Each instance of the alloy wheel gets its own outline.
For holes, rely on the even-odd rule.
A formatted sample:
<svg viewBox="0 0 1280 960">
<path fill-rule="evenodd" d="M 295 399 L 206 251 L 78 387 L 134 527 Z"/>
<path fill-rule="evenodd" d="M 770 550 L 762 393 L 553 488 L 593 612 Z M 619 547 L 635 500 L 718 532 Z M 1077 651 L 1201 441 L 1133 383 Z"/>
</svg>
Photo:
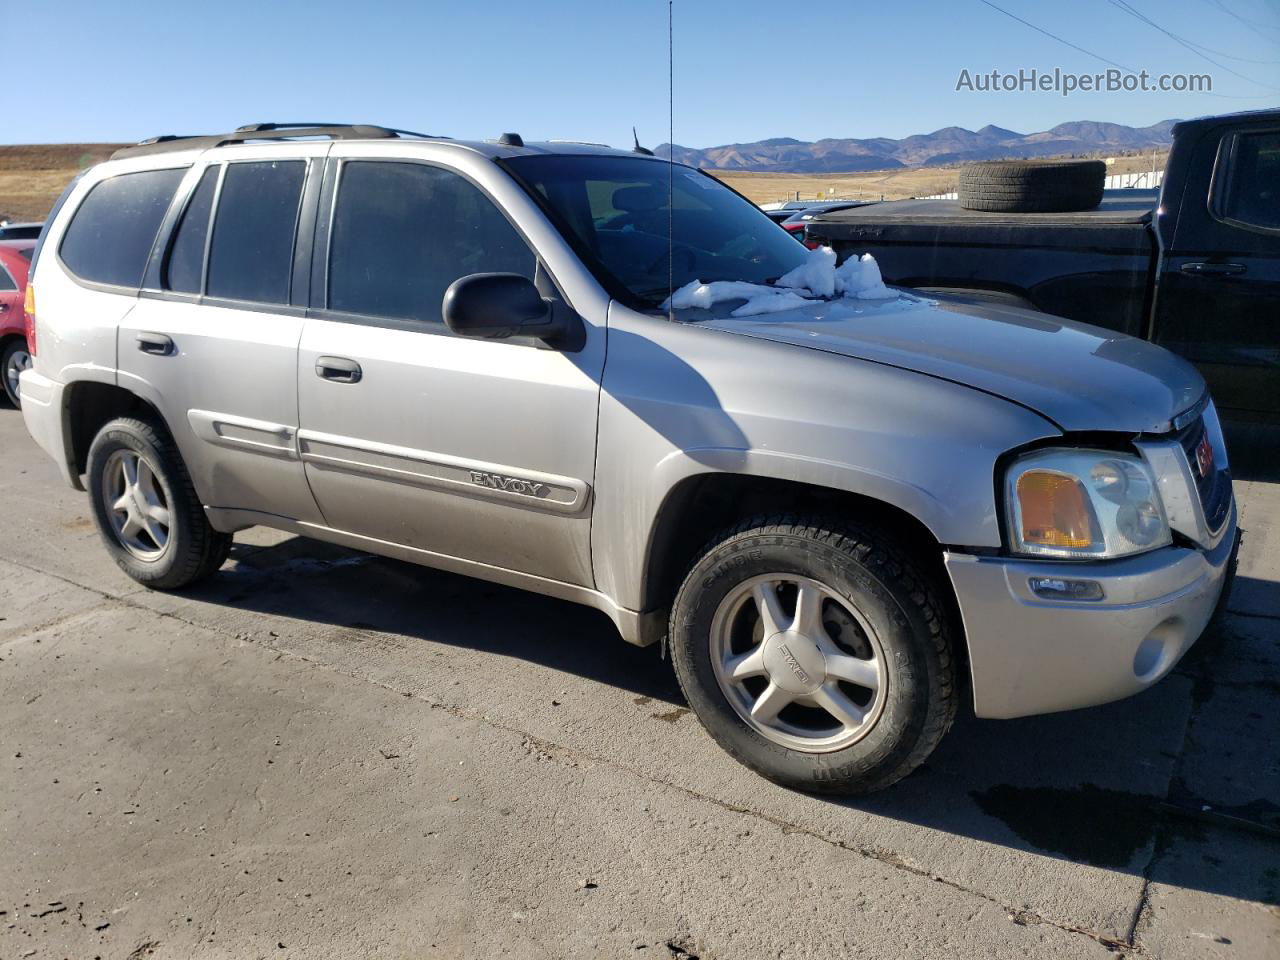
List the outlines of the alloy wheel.
<svg viewBox="0 0 1280 960">
<path fill-rule="evenodd" d="M 103 498 L 111 528 L 116 538 L 127 551 L 140 560 L 151 562 L 160 558 L 169 545 L 172 519 L 165 484 L 152 465 L 134 450 L 124 449 L 111 453 L 102 475 Z"/>
<path fill-rule="evenodd" d="M 873 628 L 851 602 L 815 579 L 782 573 L 752 577 L 733 588 L 719 604 L 710 629 L 712 664 L 720 688 L 739 717 L 751 728 L 773 742 L 793 750 L 818 754 L 843 749 L 870 732 L 884 706 L 887 680 L 883 648 Z"/>
<path fill-rule="evenodd" d="M 29 352 L 23 349 L 17 349 L 10 354 L 5 365 L 4 376 L 11 396 L 20 397 L 20 389 L 19 378 L 22 372 L 31 368 L 32 364 Z"/>
</svg>

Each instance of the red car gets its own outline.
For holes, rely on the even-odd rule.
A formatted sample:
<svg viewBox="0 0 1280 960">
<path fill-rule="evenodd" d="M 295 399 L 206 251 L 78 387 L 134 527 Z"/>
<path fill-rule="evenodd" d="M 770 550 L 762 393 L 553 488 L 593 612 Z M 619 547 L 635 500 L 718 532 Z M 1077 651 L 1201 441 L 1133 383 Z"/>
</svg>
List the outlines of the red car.
<svg viewBox="0 0 1280 960">
<path fill-rule="evenodd" d="M 24 300 L 31 258 L 36 242 L 30 239 L 16 240 L 0 240 L 0 369 L 3 373 L 3 385 L 6 394 L 15 407 L 20 406 L 18 379 L 20 373 L 31 365 L 28 335 L 24 311 Z"/>
</svg>

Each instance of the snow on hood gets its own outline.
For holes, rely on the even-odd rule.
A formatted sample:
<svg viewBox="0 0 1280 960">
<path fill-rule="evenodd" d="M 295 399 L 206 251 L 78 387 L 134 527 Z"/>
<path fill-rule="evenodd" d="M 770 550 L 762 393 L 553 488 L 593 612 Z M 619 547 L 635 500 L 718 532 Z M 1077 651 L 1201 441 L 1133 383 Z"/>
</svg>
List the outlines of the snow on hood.
<svg viewBox="0 0 1280 960">
<path fill-rule="evenodd" d="M 790 310 L 817 299 L 837 297 L 867 300 L 892 299 L 899 294 L 885 286 L 877 263 L 870 253 L 850 258 L 840 266 L 836 267 L 836 253 L 829 247 L 822 246 L 810 251 L 806 262 L 782 276 L 772 285 L 732 281 L 716 281 L 704 284 L 699 280 L 692 281 L 674 292 L 661 309 L 710 308 L 719 302 L 742 299 L 745 303 L 731 312 L 732 317 L 745 317 Z"/>
</svg>

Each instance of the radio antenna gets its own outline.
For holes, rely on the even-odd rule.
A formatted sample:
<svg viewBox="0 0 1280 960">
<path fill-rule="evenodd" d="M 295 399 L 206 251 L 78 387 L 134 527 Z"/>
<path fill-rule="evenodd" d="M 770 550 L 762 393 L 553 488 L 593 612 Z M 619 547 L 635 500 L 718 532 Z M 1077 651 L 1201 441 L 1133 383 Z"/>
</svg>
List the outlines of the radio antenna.
<svg viewBox="0 0 1280 960">
<path fill-rule="evenodd" d="M 674 148 L 673 123 L 673 0 L 668 0 L 668 119 L 669 123 L 668 152 L 668 278 L 669 295 L 667 300 L 669 320 L 674 320 L 674 310 L 672 302 L 674 294 L 674 248 L 673 229 L 674 223 L 673 204 Z"/>
</svg>

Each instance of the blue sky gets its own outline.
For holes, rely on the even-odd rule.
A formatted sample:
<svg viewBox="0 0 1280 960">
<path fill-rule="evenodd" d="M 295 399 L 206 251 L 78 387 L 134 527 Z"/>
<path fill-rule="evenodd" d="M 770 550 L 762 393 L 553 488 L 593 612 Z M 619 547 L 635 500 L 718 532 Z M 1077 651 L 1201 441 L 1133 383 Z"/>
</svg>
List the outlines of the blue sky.
<svg viewBox="0 0 1280 960">
<path fill-rule="evenodd" d="M 484 138 L 513 129 L 529 137 L 629 143 L 632 123 L 649 146 L 667 140 L 666 0 L 484 0 L 474 3 L 226 0 L 196 5 L 174 0 L 107 3 L 82 0 L 0 0 L 0 20 L 9 43 L 36 67 L 18 75 L 21 99 L 8 99 L 0 143 L 126 141 L 159 134 L 221 131 L 252 121 L 335 120 L 373 122 L 465 138 Z M 1107 65 L 1038 33 L 976 0 L 833 3 L 675 0 L 675 140 L 695 148 L 771 137 L 899 137 L 954 124 L 974 129 L 990 122 L 1026 133 L 1078 118 L 1144 125 L 1163 119 L 1280 105 L 1280 0 L 1127 0 L 1130 6 L 1222 63 L 1224 70 L 1104 0 L 993 0 L 1012 13 L 1111 61 L 1155 73 L 1209 72 L 1218 96 L 1169 93 L 980 93 L 955 91 L 960 70 L 1013 72 L 1022 67 L 1093 73 Z"/>
</svg>

